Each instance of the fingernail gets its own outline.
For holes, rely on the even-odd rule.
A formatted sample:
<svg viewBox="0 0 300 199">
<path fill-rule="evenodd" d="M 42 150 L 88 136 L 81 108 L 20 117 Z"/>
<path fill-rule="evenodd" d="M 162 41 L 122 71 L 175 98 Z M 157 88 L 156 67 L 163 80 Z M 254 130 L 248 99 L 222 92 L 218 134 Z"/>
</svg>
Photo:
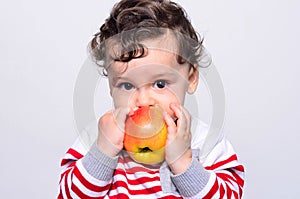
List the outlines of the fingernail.
<svg viewBox="0 0 300 199">
<path fill-rule="evenodd" d="M 163 111 L 165 112 L 162 113 L 164 118 L 165 117 L 167 116 L 167 112 Z"/>
<path fill-rule="evenodd" d="M 177 103 L 172 103 L 172 107 L 175 108 L 179 108 L 179 104 Z"/>
</svg>

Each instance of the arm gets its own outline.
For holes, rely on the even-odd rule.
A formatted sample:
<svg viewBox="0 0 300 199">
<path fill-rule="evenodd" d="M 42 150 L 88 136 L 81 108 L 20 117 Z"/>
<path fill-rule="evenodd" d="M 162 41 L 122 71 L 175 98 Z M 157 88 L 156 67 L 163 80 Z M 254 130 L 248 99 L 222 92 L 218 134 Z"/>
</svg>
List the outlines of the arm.
<svg viewBox="0 0 300 199">
<path fill-rule="evenodd" d="M 84 156 L 84 151 L 79 150 L 84 147 L 79 146 L 82 144 L 78 141 L 67 152 L 65 156 L 61 162 L 62 172 L 60 177 L 59 188 L 59 199 L 64 198 L 93 198 L 95 197 L 100 198 L 104 198 L 108 191 L 111 183 L 114 170 L 117 164 L 117 158 L 112 158 L 106 155 L 100 151 L 95 143 L 88 152 Z"/>
<path fill-rule="evenodd" d="M 166 160 L 173 174 L 172 180 L 182 196 L 186 198 L 241 198 L 243 185 L 244 185 L 244 167 L 238 162 L 237 157 L 230 143 L 224 139 L 221 139 L 215 146 L 208 156 L 204 159 L 199 161 L 194 154 L 192 157 L 191 142 L 191 131 L 190 133 L 191 120 L 190 113 L 181 106 L 177 104 L 171 104 L 170 108 L 174 111 L 175 116 L 178 118 L 177 125 L 175 124 L 173 120 L 168 114 L 164 114 L 166 122 L 168 126 L 168 136 L 166 150 Z"/>
<path fill-rule="evenodd" d="M 114 172 L 118 162 L 118 154 L 123 147 L 124 127 L 124 122 L 129 109 L 127 108 L 119 108 L 119 109 L 107 112 L 99 119 L 98 126 L 98 138 L 87 153 L 85 150 L 79 139 L 76 144 L 76 145 L 69 150 L 62 162 L 62 172 L 60 182 L 60 191 L 58 198 L 104 198 L 110 188 Z M 82 150 L 82 153 L 78 152 Z"/>
<path fill-rule="evenodd" d="M 230 143 L 224 139 L 217 144 L 211 152 L 204 160 L 199 162 L 194 156 L 192 162 L 188 168 L 184 173 L 177 175 L 172 175 L 172 180 L 177 188 L 184 198 L 203 198 L 207 199 L 214 198 L 241 198 L 244 184 L 244 169 L 243 165 L 239 163 L 236 155 Z"/>
</svg>

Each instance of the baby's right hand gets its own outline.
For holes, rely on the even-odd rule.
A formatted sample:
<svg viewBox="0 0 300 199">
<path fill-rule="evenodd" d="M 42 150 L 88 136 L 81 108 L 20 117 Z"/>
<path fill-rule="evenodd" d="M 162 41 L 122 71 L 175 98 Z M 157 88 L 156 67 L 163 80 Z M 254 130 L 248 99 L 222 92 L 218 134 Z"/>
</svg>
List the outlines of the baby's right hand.
<svg viewBox="0 0 300 199">
<path fill-rule="evenodd" d="M 98 146 L 102 152 L 111 157 L 115 157 L 123 148 L 124 130 L 126 117 L 130 110 L 129 108 L 118 108 L 118 109 L 110 111 L 105 114 L 99 119 L 98 126 L 98 137 L 97 142 Z"/>
</svg>

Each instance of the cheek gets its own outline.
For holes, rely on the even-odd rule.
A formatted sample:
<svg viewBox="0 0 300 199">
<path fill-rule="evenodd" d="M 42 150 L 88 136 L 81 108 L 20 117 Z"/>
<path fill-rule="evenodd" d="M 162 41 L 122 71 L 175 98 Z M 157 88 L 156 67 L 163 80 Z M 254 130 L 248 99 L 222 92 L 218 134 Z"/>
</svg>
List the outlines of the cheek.
<svg viewBox="0 0 300 199">
<path fill-rule="evenodd" d="M 117 89 L 116 89 L 112 92 L 112 96 L 111 94 L 113 100 L 114 106 L 115 108 L 124 107 L 128 107 L 129 105 L 130 98 L 130 94 L 125 92 L 120 91 Z"/>
<path fill-rule="evenodd" d="M 181 104 L 179 100 L 178 102 L 178 98 L 174 97 L 168 97 L 170 98 L 165 97 L 164 98 L 160 98 L 160 102 L 159 104 L 163 109 L 166 112 L 173 118 L 175 118 L 175 114 L 174 113 L 172 109 L 171 111 L 170 104 L 175 103 L 179 103 Z M 162 100 L 163 99 L 165 100 Z"/>
<path fill-rule="evenodd" d="M 184 102 L 185 94 L 186 90 L 182 87 L 178 86 L 173 86 L 173 87 L 171 86 L 168 91 L 168 98 L 170 103 L 178 103 L 182 105 Z"/>
<path fill-rule="evenodd" d="M 168 93 L 168 95 L 159 97 L 162 101 L 163 98 L 162 104 L 164 111 L 166 111 L 172 118 L 176 118 L 174 113 L 172 109 L 170 109 L 170 104 L 173 103 L 177 103 L 181 105 L 183 105 L 185 100 L 185 90 L 181 87 L 175 87 L 172 89 L 171 87 Z"/>
</svg>

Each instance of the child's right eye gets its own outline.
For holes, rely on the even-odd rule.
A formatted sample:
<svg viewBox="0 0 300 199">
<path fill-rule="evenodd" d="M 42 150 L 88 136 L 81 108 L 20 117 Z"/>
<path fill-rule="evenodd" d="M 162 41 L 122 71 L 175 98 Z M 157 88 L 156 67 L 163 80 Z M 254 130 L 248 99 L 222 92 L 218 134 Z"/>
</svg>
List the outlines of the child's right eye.
<svg viewBox="0 0 300 199">
<path fill-rule="evenodd" d="M 134 86 L 130 83 L 123 83 L 119 84 L 119 87 L 124 90 L 130 90 L 134 88 Z"/>
</svg>

